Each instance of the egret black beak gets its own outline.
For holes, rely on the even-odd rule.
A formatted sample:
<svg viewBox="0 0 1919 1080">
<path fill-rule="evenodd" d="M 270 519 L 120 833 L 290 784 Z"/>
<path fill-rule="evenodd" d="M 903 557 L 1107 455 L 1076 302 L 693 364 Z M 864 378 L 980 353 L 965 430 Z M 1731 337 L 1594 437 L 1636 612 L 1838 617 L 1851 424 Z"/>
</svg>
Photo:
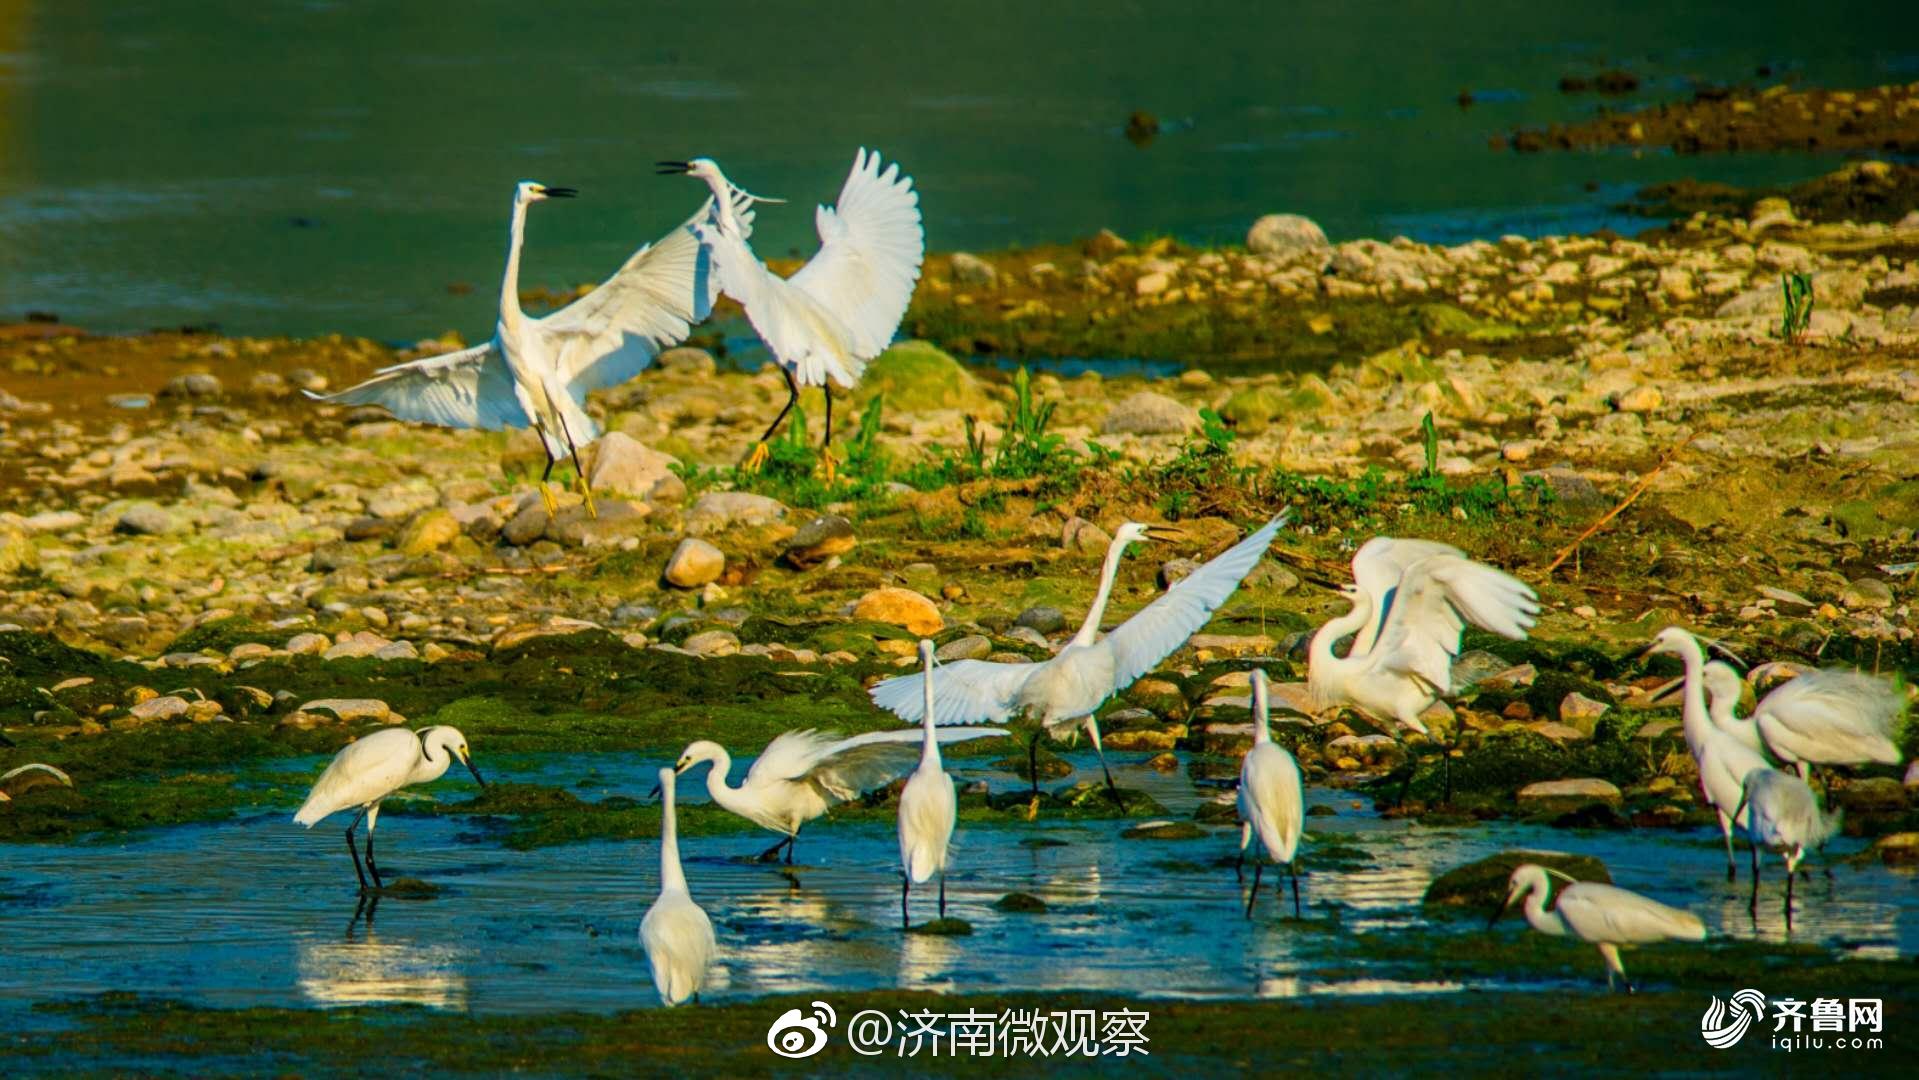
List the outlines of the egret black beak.
<svg viewBox="0 0 1919 1080">
<path fill-rule="evenodd" d="M 1685 686 L 1685 681 L 1682 677 L 1673 680 L 1660 688 L 1650 696 L 1649 700 L 1657 702 L 1671 696 L 1681 690 Z"/>
<path fill-rule="evenodd" d="M 569 187 L 544 187 L 541 194 L 551 198 L 572 198 L 578 195 L 577 189 Z"/>
<path fill-rule="evenodd" d="M 660 161 L 656 163 L 658 175 L 683 175 L 689 173 L 691 169 L 690 163 L 681 161 Z"/>
<path fill-rule="evenodd" d="M 1616 663 L 1622 665 L 1639 662 L 1650 656 L 1658 643 L 1649 641 L 1647 644 L 1620 657 Z"/>
<path fill-rule="evenodd" d="M 472 762 L 470 756 L 462 755 L 461 760 L 471 774 L 478 785 L 484 789 L 487 785 L 480 773 Z"/>
<path fill-rule="evenodd" d="M 1487 930 L 1491 930 L 1503 916 L 1512 903 L 1512 898 L 1509 896 L 1506 901 L 1493 912 L 1487 923 Z"/>
<path fill-rule="evenodd" d="M 1185 538 L 1184 531 L 1170 526 L 1148 525 L 1145 529 L 1145 534 L 1149 539 L 1157 541 L 1177 541 Z"/>
<path fill-rule="evenodd" d="M 662 785 L 656 784 L 647 797 L 649 800 L 657 798 L 663 790 Z"/>
<path fill-rule="evenodd" d="M 1748 668 L 1749 666 L 1746 661 L 1719 641 L 1714 640 L 1706 642 L 1708 650 L 1728 660 L 1742 668 Z"/>
</svg>

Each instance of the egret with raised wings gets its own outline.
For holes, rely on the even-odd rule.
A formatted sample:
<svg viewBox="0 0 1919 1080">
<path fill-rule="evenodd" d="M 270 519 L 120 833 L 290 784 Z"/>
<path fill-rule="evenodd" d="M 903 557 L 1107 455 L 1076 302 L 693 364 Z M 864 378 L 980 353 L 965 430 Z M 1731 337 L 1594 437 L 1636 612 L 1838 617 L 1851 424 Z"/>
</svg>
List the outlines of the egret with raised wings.
<svg viewBox="0 0 1919 1080">
<path fill-rule="evenodd" d="M 1284 511 L 1266 525 L 1180 581 L 1105 636 L 1099 632 L 1126 546 L 1137 541 L 1177 538 L 1177 530 L 1131 522 L 1121 525 L 1108 549 L 1097 591 L 1078 632 L 1056 655 L 1045 661 L 1008 663 L 985 660 L 962 660 L 943 665 L 933 701 L 939 725 L 962 725 L 1022 719 L 1034 725 L 1028 746 L 1033 795 L 1038 796 L 1037 746 L 1042 733 L 1060 739 L 1085 729 L 1099 757 L 1109 791 L 1119 798 L 1104 756 L 1095 712 L 1110 697 L 1134 683 L 1203 627 L 1255 566 L 1289 515 Z M 924 716 L 924 675 L 917 674 L 880 681 L 869 692 L 876 705 L 914 723 Z"/>
<path fill-rule="evenodd" d="M 539 486 L 549 514 L 558 508 L 548 482 L 555 463 L 572 459 L 589 513 L 597 513 L 578 450 L 598 437 L 598 427 L 585 411 L 587 392 L 622 384 L 650 365 L 661 350 L 684 339 L 692 325 L 707 317 L 716 294 L 708 253 L 691 227 L 711 214 L 710 205 L 656 243 L 640 248 L 614 275 L 585 296 L 545 316 L 531 319 L 520 309 L 519 288 L 521 251 L 528 206 L 549 199 L 575 196 L 574 189 L 524 181 L 515 188 L 495 335 L 482 345 L 381 369 L 373 378 L 331 395 L 308 395 L 332 403 L 379 405 L 402 419 L 449 427 L 494 430 L 532 426 L 540 435 L 547 460 Z M 739 207 L 727 206 L 725 215 L 740 235 L 751 232 L 752 205 L 743 199 Z"/>
<path fill-rule="evenodd" d="M 812 730 L 787 731 L 770 741 L 737 787 L 728 782 L 733 759 L 725 748 L 710 740 L 697 740 L 686 747 L 674 769 L 681 774 L 703 762 L 712 763 L 706 782 L 710 796 L 719 806 L 783 837 L 759 857 L 771 862 L 784 847 L 787 864 L 793 862 L 793 845 L 804 824 L 825 814 L 832 805 L 856 798 L 864 792 L 891 782 L 910 768 L 914 759 L 913 744 L 923 739 L 920 728 L 872 732 L 847 738 Z M 939 731 L 938 742 L 952 743 L 1007 734 L 1002 728 Z"/>
<path fill-rule="evenodd" d="M 1634 892 L 1603 883 L 1579 881 L 1563 873 L 1526 862 L 1511 873 L 1507 898 L 1488 923 L 1489 930 L 1516 901 L 1525 898 L 1524 916 L 1534 931 L 1553 936 L 1574 936 L 1597 947 L 1606 965 L 1609 990 L 1613 988 L 1615 975 L 1624 982 L 1628 993 L 1635 991 L 1619 957 L 1619 946 L 1670 940 L 1703 941 L 1706 936 L 1704 924 L 1692 913 L 1665 905 Z M 1549 875 L 1565 881 L 1551 909 L 1546 908 L 1551 890 Z"/>
<path fill-rule="evenodd" d="M 1291 876 L 1296 918 L 1301 914 L 1296 856 L 1303 829 L 1305 803 L 1300 771 L 1291 753 L 1270 739 L 1268 680 L 1264 669 L 1254 669 L 1250 674 L 1254 724 L 1254 743 L 1242 762 L 1236 803 L 1241 829 L 1237 874 L 1252 836 L 1257 835 L 1266 858 L 1287 868 Z M 1246 912 L 1249 919 L 1258 894 L 1262 861 L 1255 859 L 1255 878 L 1248 897 Z"/>
<path fill-rule="evenodd" d="M 1791 765 L 1804 778 L 1812 765 L 1899 764 L 1903 758 L 1893 738 L 1898 719 L 1905 709 L 1905 696 L 1892 680 L 1846 669 L 1817 670 L 1788 680 L 1761 699 L 1749 717 L 1736 716 L 1744 681 L 1725 665 L 1709 664 L 1706 675 L 1713 724 L 1755 750 L 1763 750 Z"/>
<path fill-rule="evenodd" d="M 711 920 L 690 894 L 679 856 L 677 839 L 675 771 L 666 767 L 659 770 L 659 789 L 662 798 L 661 871 L 659 895 L 642 920 L 640 937 L 648 959 L 654 983 L 663 1003 L 670 1007 L 696 997 L 705 984 L 717 947 Z"/>
<path fill-rule="evenodd" d="M 957 821 L 957 796 L 953 779 L 944 770 L 939 748 L 939 736 L 933 721 L 934 647 L 930 640 L 921 639 L 918 650 L 923 671 L 926 703 L 922 725 L 922 748 L 919 764 L 909 777 L 899 797 L 898 832 L 902 869 L 901 915 L 903 928 L 909 927 L 908 897 L 911 885 L 925 883 L 937 874 L 939 878 L 938 913 L 943 919 L 945 907 L 945 876 L 952 834 Z"/>
<path fill-rule="evenodd" d="M 384 887 L 374 858 L 373 836 L 381 802 L 402 788 L 437 781 L 457 758 L 483 788 L 486 784 L 473 764 L 465 736 L 452 726 L 433 726 L 416 732 L 401 728 L 386 728 L 363 737 L 341 749 L 322 773 L 292 820 L 309 828 L 336 811 L 358 807 L 361 811 L 344 830 L 362 892 L 368 891 L 368 877 L 375 892 Z M 355 829 L 363 818 L 367 825 L 364 873 L 354 838 Z"/>
<path fill-rule="evenodd" d="M 820 251 L 788 279 L 771 273 L 748 246 L 748 233 L 731 208 L 740 194 L 711 159 L 659 163 L 662 174 L 686 174 L 708 183 L 719 211 L 695 229 L 711 248 L 720 289 L 739 303 L 785 377 L 790 398 L 743 463 L 748 471 L 761 467 L 768 454 L 768 441 L 796 404 L 802 387 L 820 386 L 826 402 L 822 462 L 829 483 L 833 476 L 831 383 L 849 389 L 857 383 L 867 363 L 887 348 L 904 316 L 920 273 L 925 243 L 916 191 L 896 163 L 882 167 L 879 154 L 860 148 L 835 206 L 815 210 Z"/>
</svg>

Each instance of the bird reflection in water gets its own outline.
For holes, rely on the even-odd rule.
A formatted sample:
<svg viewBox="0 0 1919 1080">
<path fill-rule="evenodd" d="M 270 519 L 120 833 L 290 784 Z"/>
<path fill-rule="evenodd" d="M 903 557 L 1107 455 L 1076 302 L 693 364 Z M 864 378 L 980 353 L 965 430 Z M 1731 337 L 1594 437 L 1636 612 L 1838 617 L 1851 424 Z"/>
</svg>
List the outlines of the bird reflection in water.
<svg viewBox="0 0 1919 1080">
<path fill-rule="evenodd" d="M 468 991 L 463 968 L 468 950 L 448 944 L 382 940 L 373 927 L 379 898 L 362 896 L 341 942 L 317 938 L 300 941 L 297 960 L 299 988 L 308 999 L 322 1006 L 343 1006 L 382 1003 L 416 1004 L 437 1009 L 465 1009 Z"/>
</svg>

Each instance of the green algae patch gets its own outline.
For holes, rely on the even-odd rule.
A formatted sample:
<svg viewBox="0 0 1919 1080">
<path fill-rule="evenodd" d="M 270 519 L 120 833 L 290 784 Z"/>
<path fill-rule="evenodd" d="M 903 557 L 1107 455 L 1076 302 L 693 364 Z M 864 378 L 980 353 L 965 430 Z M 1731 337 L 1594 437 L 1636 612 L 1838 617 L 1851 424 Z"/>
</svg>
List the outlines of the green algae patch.
<svg viewBox="0 0 1919 1080">
<path fill-rule="evenodd" d="M 972 924 L 962 919 L 947 917 L 943 917 L 910 927 L 907 932 L 920 935 L 953 937 L 958 936 L 971 936 L 974 931 Z"/>
<path fill-rule="evenodd" d="M 1044 900 L 1031 894 L 1022 892 L 1012 892 L 1003 896 L 994 904 L 994 908 L 999 911 L 1009 913 L 1035 914 L 1044 913 L 1050 909 Z"/>
<path fill-rule="evenodd" d="M 988 406 L 993 400 L 981 384 L 948 353 L 926 341 L 910 340 L 894 344 L 869 363 L 853 395 L 854 400 L 862 403 L 876 396 L 883 396 L 887 407 L 910 412 L 920 412 L 947 409 L 976 412 Z"/>
</svg>

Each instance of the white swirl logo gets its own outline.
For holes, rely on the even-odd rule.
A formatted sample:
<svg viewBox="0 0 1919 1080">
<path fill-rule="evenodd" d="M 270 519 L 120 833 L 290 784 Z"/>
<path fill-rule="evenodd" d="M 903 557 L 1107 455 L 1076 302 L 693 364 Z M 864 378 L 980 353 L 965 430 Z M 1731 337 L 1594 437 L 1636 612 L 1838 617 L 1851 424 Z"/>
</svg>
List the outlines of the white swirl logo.
<svg viewBox="0 0 1919 1080">
<path fill-rule="evenodd" d="M 1726 1049 L 1738 1043 L 1754 1021 L 1763 1019 L 1766 1006 L 1765 996 L 1757 990 L 1748 988 L 1733 994 L 1729 1005 L 1715 995 L 1701 1019 L 1701 1034 L 1708 1044 L 1717 1049 Z"/>
<path fill-rule="evenodd" d="M 823 1001 L 815 1000 L 812 1004 L 812 1015 L 803 1015 L 798 1008 L 789 1009 L 775 1020 L 767 1032 L 766 1043 L 773 1052 L 788 1059 L 803 1059 L 818 1053 L 826 1044 L 828 1037 L 826 1028 L 836 1025 L 837 1017 L 832 1007 Z"/>
</svg>

